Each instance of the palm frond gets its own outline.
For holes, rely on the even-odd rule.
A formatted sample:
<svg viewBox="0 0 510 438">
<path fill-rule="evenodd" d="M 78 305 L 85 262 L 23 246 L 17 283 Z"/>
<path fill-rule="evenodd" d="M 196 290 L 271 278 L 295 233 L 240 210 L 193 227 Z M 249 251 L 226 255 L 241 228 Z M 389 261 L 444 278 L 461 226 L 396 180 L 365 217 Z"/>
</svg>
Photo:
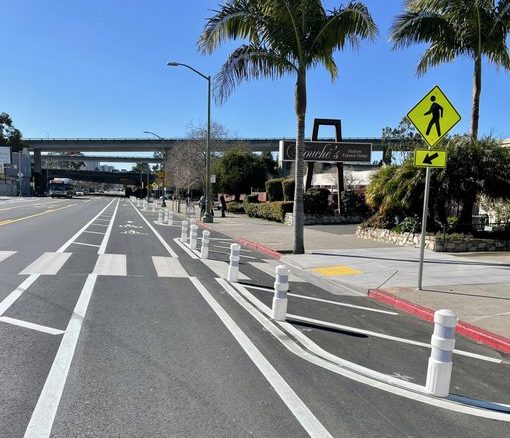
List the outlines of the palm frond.
<svg viewBox="0 0 510 438">
<path fill-rule="evenodd" d="M 315 47 L 328 47 L 332 50 L 337 49 L 343 49 L 347 42 L 353 47 L 359 46 L 359 38 L 373 40 L 378 34 L 378 29 L 366 6 L 362 3 L 358 2 L 351 2 L 345 7 L 333 10 L 328 16 L 324 18 L 322 27 L 318 32 L 311 45 L 312 52 Z"/>
<path fill-rule="evenodd" d="M 232 0 L 227 3 L 212 17 L 208 19 L 205 27 L 199 38 L 198 43 L 199 50 L 203 53 L 211 53 L 226 40 L 231 39 L 241 39 L 245 38 L 256 43 L 259 39 L 260 24 L 263 15 L 258 2 L 247 0 Z"/>
<path fill-rule="evenodd" d="M 217 74 L 214 78 L 214 89 L 217 102 L 224 102 L 239 83 L 254 78 L 258 78 L 265 77 L 274 79 L 296 71 L 296 67 L 288 60 L 277 53 L 265 47 L 255 44 L 246 44 L 241 46 L 232 52 Z"/>
<path fill-rule="evenodd" d="M 454 49 L 453 47 L 446 47 L 439 43 L 430 46 L 425 52 L 418 63 L 416 72 L 418 76 L 422 76 L 430 67 L 434 67 L 440 64 L 454 61 L 457 56 L 459 55 L 459 51 Z"/>
</svg>

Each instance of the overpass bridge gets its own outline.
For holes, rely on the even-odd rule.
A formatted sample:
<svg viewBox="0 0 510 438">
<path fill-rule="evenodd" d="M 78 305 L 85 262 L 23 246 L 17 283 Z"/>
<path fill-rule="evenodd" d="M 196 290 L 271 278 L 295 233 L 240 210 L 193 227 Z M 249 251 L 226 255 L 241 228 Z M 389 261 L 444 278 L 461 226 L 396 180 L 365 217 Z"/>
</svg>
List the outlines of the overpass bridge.
<svg viewBox="0 0 510 438">
<path fill-rule="evenodd" d="M 177 145 L 190 140 L 185 138 L 164 138 L 160 139 L 148 138 L 78 138 L 71 139 L 62 138 L 27 138 L 23 140 L 29 149 L 33 151 L 34 163 L 34 180 L 36 193 L 43 194 L 45 187 L 45 181 L 42 177 L 41 152 L 155 152 L 168 151 Z M 280 140 L 286 140 L 295 141 L 295 139 L 273 138 L 235 138 L 215 140 L 211 142 L 211 151 L 220 152 L 235 146 L 245 147 L 255 152 L 278 152 Z M 383 151 L 382 138 L 344 138 L 343 142 L 366 143 L 372 143 L 374 151 Z M 138 162 L 139 157 L 126 157 L 126 162 Z M 114 161 L 109 157 L 103 158 L 96 161 Z M 92 161 L 92 159 L 81 157 L 78 160 Z M 144 158 L 142 162 L 153 161 L 149 158 Z M 69 161 L 76 161 L 76 157 L 71 157 Z M 44 159 L 53 159 L 45 154 Z M 325 141 L 335 141 L 332 139 L 321 139 Z M 58 157 L 59 161 L 64 157 Z"/>
<path fill-rule="evenodd" d="M 43 162 L 48 161 L 70 161 L 99 162 L 108 162 L 131 163 L 157 163 L 161 162 L 161 158 L 142 156 L 111 156 L 89 155 L 78 156 L 64 155 L 49 155 L 41 155 L 41 159 Z"/>
<path fill-rule="evenodd" d="M 69 178 L 76 181 L 82 181 L 99 182 L 112 184 L 131 185 L 141 185 L 141 180 L 146 185 L 148 177 L 150 185 L 155 181 L 155 176 L 152 174 L 147 175 L 146 173 L 142 174 L 138 172 L 105 172 L 80 170 L 60 169 L 47 169 L 47 175 L 48 179 L 59 178 Z"/>
</svg>

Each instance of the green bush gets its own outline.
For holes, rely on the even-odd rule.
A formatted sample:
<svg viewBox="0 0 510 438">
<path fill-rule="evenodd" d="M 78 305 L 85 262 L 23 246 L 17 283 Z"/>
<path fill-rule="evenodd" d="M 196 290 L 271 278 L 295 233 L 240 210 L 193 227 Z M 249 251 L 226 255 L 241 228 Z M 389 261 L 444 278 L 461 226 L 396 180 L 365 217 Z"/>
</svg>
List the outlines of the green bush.
<svg viewBox="0 0 510 438">
<path fill-rule="evenodd" d="M 245 209 L 244 208 L 243 203 L 238 202 L 234 201 L 231 201 L 226 203 L 226 208 L 227 212 L 233 213 L 236 214 L 240 214 L 245 213 Z"/>
<path fill-rule="evenodd" d="M 255 217 L 273 221 L 284 222 L 286 212 L 287 213 L 291 213 L 293 210 L 293 202 L 281 201 L 261 203 L 250 203 L 245 201 L 244 206 L 247 215 L 251 217 Z"/>
<path fill-rule="evenodd" d="M 323 188 L 311 188 L 303 194 L 304 210 L 304 214 L 332 214 L 333 210 L 329 204 L 329 200 L 330 190 Z"/>
<path fill-rule="evenodd" d="M 245 198 L 248 203 L 257 203 L 259 202 L 257 193 L 253 195 L 247 195 Z"/>
<path fill-rule="evenodd" d="M 292 178 L 288 178 L 290 179 L 285 179 L 282 181 L 283 199 L 285 201 L 293 201 L 294 199 L 295 185 L 295 180 Z"/>
<path fill-rule="evenodd" d="M 366 204 L 365 195 L 366 194 L 351 190 L 347 190 L 341 193 L 341 216 L 358 216 L 366 218 L 373 214 L 373 210 Z"/>
<path fill-rule="evenodd" d="M 274 179 L 266 181 L 265 184 L 267 195 L 268 201 L 271 202 L 279 201 L 283 201 L 283 190 L 282 183 L 284 179 L 279 177 L 278 179 Z"/>
<path fill-rule="evenodd" d="M 394 231 L 400 232 L 404 232 L 419 233 L 421 229 L 421 220 L 417 217 L 407 217 L 401 222 L 395 226 Z"/>
</svg>

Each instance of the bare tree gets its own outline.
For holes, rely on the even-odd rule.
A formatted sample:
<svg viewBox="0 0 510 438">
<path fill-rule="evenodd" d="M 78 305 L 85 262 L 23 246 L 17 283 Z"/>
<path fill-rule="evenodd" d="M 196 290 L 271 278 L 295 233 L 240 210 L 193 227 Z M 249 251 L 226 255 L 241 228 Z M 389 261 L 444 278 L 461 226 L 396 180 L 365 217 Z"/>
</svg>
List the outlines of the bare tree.
<svg viewBox="0 0 510 438">
<path fill-rule="evenodd" d="M 170 185 L 175 186 L 177 190 L 182 189 L 186 189 L 188 193 L 192 190 L 204 190 L 205 184 L 206 148 L 207 127 L 202 125 L 195 125 L 191 124 L 188 128 L 185 141 L 175 144 L 168 154 L 166 168 L 168 171 L 168 177 Z M 217 150 L 218 143 L 229 136 L 226 128 L 222 125 L 213 121 L 211 124 L 211 151 Z M 211 167 L 218 155 L 217 153 L 211 153 Z"/>
</svg>

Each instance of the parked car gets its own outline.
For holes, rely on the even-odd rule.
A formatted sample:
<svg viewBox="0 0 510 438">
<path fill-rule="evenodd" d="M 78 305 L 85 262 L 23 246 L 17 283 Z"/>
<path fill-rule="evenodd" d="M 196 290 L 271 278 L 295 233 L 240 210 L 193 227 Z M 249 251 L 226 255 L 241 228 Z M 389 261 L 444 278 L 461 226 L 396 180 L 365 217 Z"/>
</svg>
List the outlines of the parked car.
<svg viewBox="0 0 510 438">
<path fill-rule="evenodd" d="M 84 196 L 84 192 L 82 191 L 76 191 L 75 194 L 77 196 Z"/>
</svg>

